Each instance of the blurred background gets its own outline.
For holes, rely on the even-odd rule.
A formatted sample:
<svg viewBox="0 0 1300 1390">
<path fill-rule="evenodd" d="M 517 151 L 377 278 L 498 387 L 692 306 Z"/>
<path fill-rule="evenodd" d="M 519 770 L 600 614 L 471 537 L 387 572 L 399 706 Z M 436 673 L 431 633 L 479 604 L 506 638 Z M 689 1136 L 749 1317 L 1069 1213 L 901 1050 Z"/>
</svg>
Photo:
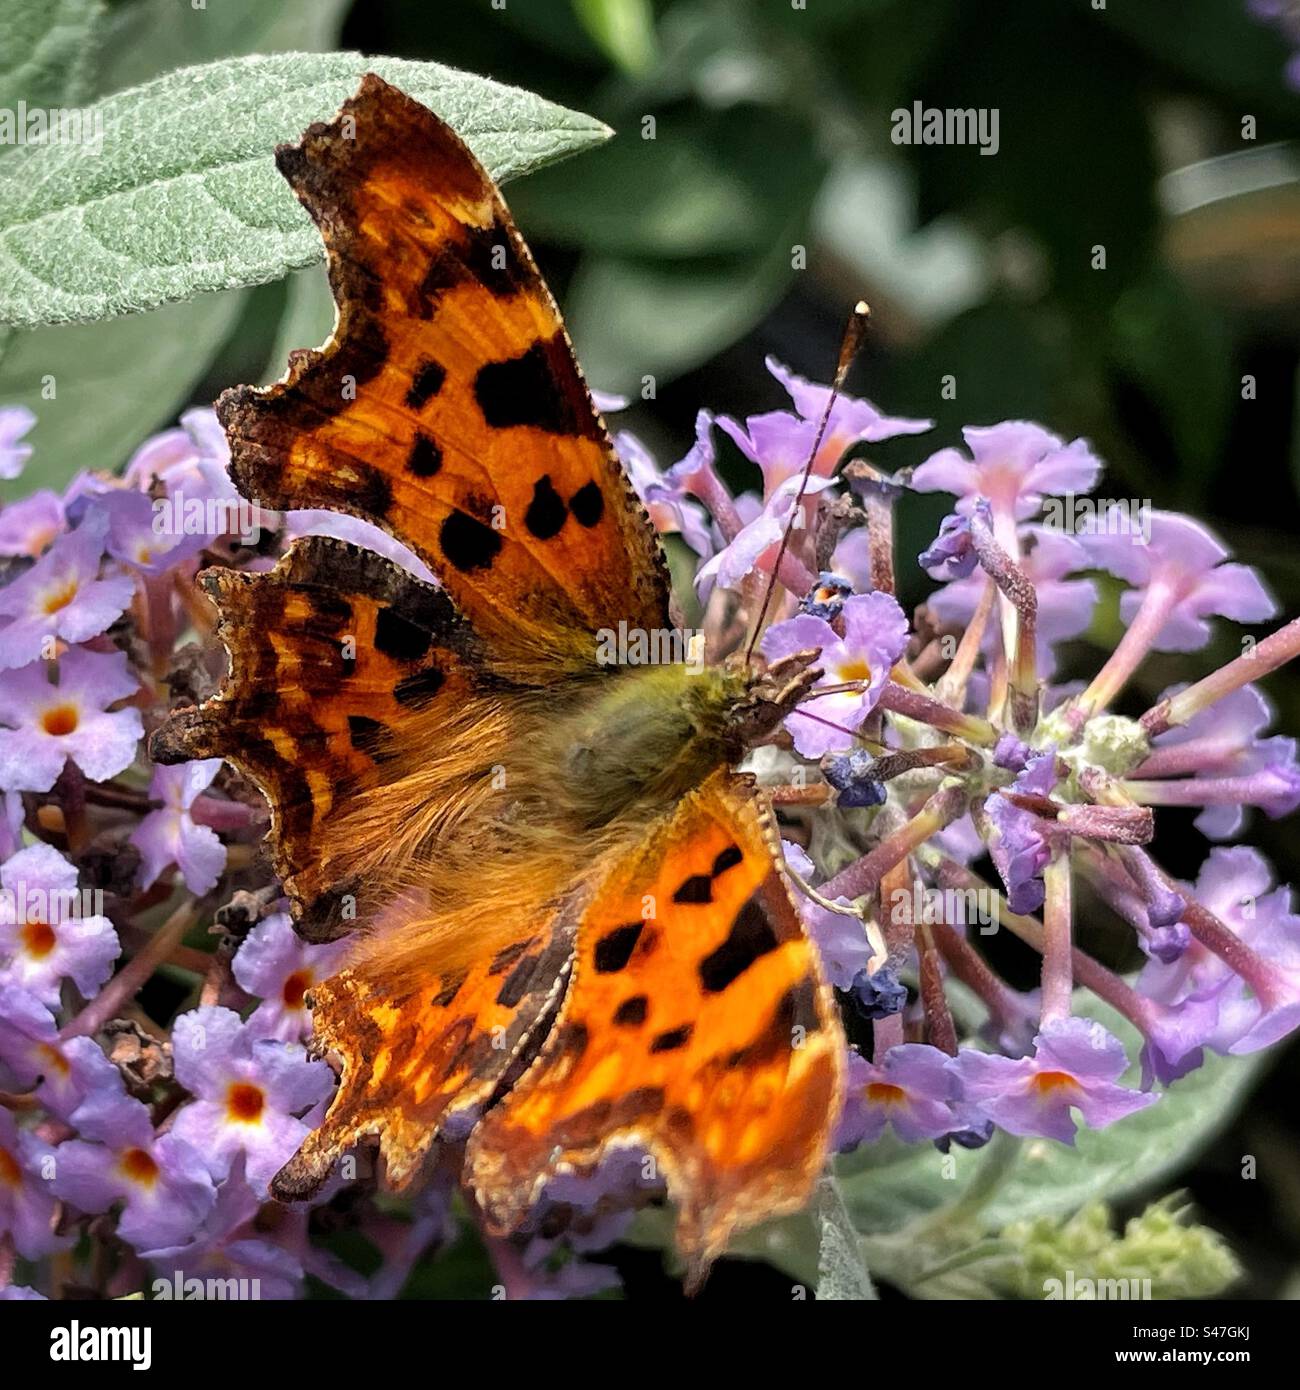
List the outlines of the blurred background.
<svg viewBox="0 0 1300 1390">
<path fill-rule="evenodd" d="M 591 384 L 635 398 L 620 423 L 637 431 L 665 466 L 685 452 L 698 406 L 740 415 L 787 404 L 762 362 L 769 352 L 813 379 L 829 378 L 847 308 L 861 296 L 873 306 L 875 331 L 850 384 L 890 414 L 934 417 L 933 434 L 888 444 L 871 456 L 886 468 L 917 462 L 968 425 L 1030 417 L 1066 437 L 1087 436 L 1109 468 L 1100 494 L 1194 512 L 1267 577 L 1287 618 L 1300 611 L 1300 443 L 1295 415 L 1300 339 L 1300 101 L 1288 81 L 1287 0 L 631 0 L 227 0 L 200 14 L 177 0 L 113 3 L 114 34 L 97 78 L 106 93 L 179 66 L 244 52 L 340 48 L 440 61 L 516 84 L 605 120 L 616 133 L 604 147 L 510 185 L 506 197 L 561 303 Z M 28 398 L 53 362 L 80 405 L 42 419 L 23 490 L 83 467 L 116 467 L 146 435 L 235 382 L 276 378 L 289 348 L 319 343 L 332 318 L 320 270 L 278 284 L 211 296 L 144 316 L 16 335 L 0 367 L 0 401 Z M 1203 1220 L 1226 1234 L 1248 1272 L 1235 1297 L 1300 1297 L 1300 1128 L 1294 1103 L 1300 1056 L 1295 1046 L 1268 1066 L 1239 1118 L 1179 1179 Z M 914 104 L 998 111 L 997 154 L 967 146 L 893 144 L 891 112 Z M 1223 626 L 1209 652 L 1148 662 L 1131 702 L 1136 712 L 1164 687 L 1238 654 L 1239 629 Z M 933 535 L 944 499 L 921 498 L 905 508 L 901 536 L 905 604 L 922 601 L 930 581 L 906 561 Z M 481 1253 L 467 1247 L 438 1263 L 409 1295 L 471 1294 L 492 1279 Z M 1208 846 L 1181 811 L 1166 811 L 1156 852 L 1173 872 L 1193 879 Z M 1248 830 L 1285 879 L 1297 879 L 1297 826 L 1256 820 Z M 675 1296 L 655 1252 L 620 1252 L 629 1294 Z M 1087 638 L 1064 662 L 1064 677 L 1088 668 L 1119 634 L 1112 593 Z M 1300 729 L 1300 672 L 1269 679 L 1283 731 Z M 705 1291 L 720 1296 L 768 1276 L 761 1265 L 727 1262 Z M 738 456 L 724 460 L 738 486 L 750 485 Z M 1245 1153 L 1258 1157 L 1257 1179 L 1240 1178 Z M 998 961 L 1012 977 L 1029 962 Z"/>
</svg>

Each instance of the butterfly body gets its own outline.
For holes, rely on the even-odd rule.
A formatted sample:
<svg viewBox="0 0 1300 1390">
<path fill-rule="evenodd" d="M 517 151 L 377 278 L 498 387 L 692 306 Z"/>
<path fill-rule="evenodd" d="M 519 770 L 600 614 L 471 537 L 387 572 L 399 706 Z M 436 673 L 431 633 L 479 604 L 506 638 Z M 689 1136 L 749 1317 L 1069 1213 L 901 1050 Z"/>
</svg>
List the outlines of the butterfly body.
<svg viewBox="0 0 1300 1390">
<path fill-rule="evenodd" d="M 668 809 L 719 767 L 737 759 L 740 752 L 733 715 L 747 688 L 744 673 L 720 668 L 697 669 L 680 663 L 622 668 L 586 689 L 570 711 L 559 710 L 538 745 L 539 780 L 547 785 L 566 828 L 576 834 L 592 830 L 624 814 L 654 814 Z"/>
<path fill-rule="evenodd" d="M 550 297 L 492 182 L 446 124 L 378 78 L 368 77 L 337 119 L 281 153 L 281 166 L 324 232 L 339 315 L 335 337 L 320 351 L 293 354 L 285 380 L 262 392 L 240 387 L 218 401 L 240 490 L 269 507 L 328 507 L 368 519 L 405 541 L 440 578 L 436 587 L 360 547 L 316 536 L 296 542 L 270 573 L 206 572 L 231 672 L 211 701 L 176 713 L 150 742 L 158 761 L 225 756 L 260 785 L 272 807 L 272 853 L 301 933 L 314 940 L 351 936 L 347 966 L 312 992 L 314 1047 L 339 1065 L 342 1083 L 328 1114 L 273 1184 L 286 1200 L 316 1191 L 350 1149 L 375 1139 L 389 1186 L 412 1182 L 437 1146 L 464 1145 L 462 1179 L 490 1229 L 522 1230 L 557 1173 L 591 1174 L 617 1149 L 641 1149 L 651 1165 L 639 1201 L 667 1191 L 679 1206 L 678 1244 L 698 1275 L 737 1229 L 803 1205 L 823 1164 L 843 1085 L 843 1041 L 831 996 L 783 875 L 776 819 L 753 780 L 730 770 L 773 730 L 819 675 L 812 650 L 757 671 L 744 660 L 608 666 L 600 661 L 601 632 L 672 628 L 660 549 L 594 411 Z"/>
</svg>

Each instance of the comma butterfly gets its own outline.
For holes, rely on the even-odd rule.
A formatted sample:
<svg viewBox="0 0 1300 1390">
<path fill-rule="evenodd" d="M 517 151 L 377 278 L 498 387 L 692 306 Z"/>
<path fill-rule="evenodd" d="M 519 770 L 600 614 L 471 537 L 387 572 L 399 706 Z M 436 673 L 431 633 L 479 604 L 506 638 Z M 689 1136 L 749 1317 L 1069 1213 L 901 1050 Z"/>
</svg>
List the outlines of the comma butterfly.
<svg viewBox="0 0 1300 1390">
<path fill-rule="evenodd" d="M 331 538 L 300 539 L 269 574 L 208 569 L 201 581 L 217 604 L 231 671 L 212 700 L 175 714 L 151 742 L 159 762 L 224 756 L 254 779 L 271 803 L 273 857 L 304 937 L 355 941 L 346 968 L 313 991 L 315 1047 L 341 1065 L 341 1084 L 326 1118 L 274 1180 L 282 1199 L 308 1196 L 357 1142 L 376 1136 L 389 1187 L 411 1183 L 437 1146 L 462 1155 L 462 1181 L 494 1232 L 517 1230 L 553 1174 L 590 1171 L 618 1147 L 646 1151 L 678 1209 L 677 1242 L 696 1280 L 738 1229 L 803 1206 L 824 1163 L 842 1092 L 843 1040 L 832 1000 L 784 879 L 773 813 L 759 787 L 731 768 L 779 723 L 816 675 L 806 653 L 759 674 L 735 660 L 716 667 L 600 665 L 599 631 L 671 627 L 669 583 L 658 543 L 593 406 L 555 305 L 494 184 L 452 129 L 427 109 L 371 74 L 335 118 L 278 152 L 279 166 L 323 232 L 338 318 L 326 347 L 292 354 L 286 379 L 266 389 L 234 388 L 218 401 L 240 491 L 271 508 L 333 508 L 378 524 L 420 554 L 440 581 L 430 586 L 381 556 Z"/>
</svg>

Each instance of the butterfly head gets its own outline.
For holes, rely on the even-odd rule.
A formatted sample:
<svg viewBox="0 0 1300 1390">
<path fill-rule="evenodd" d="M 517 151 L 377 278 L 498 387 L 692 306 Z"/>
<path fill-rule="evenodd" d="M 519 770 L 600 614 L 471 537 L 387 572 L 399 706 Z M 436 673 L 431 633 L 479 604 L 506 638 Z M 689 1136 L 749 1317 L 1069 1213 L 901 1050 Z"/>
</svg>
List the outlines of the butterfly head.
<svg viewBox="0 0 1300 1390">
<path fill-rule="evenodd" d="M 742 689 L 728 711 L 728 721 L 733 742 L 743 751 L 769 736 L 808 694 L 823 672 L 818 664 L 820 649 L 813 648 L 786 655 L 762 670 L 754 670 L 740 657 L 728 659 L 727 667 L 745 675 Z"/>
</svg>

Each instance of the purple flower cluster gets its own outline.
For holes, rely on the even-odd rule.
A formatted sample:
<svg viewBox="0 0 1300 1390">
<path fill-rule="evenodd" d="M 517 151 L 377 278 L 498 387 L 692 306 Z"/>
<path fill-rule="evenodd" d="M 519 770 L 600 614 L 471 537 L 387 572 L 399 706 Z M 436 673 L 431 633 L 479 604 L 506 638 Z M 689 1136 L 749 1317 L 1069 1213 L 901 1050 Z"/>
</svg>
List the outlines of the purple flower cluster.
<svg viewBox="0 0 1300 1390">
<path fill-rule="evenodd" d="M 1053 500 L 1086 498 L 1102 471 L 1090 448 L 1023 421 L 965 430 L 965 448 L 939 449 L 904 482 L 845 455 L 930 429 L 767 364 L 792 407 L 737 420 L 701 411 L 691 451 L 663 471 L 633 434 L 617 436 L 634 485 L 660 532 L 690 552 L 710 660 L 754 646 L 758 664 L 816 648 L 820 676 L 753 763 L 785 815 L 785 859 L 829 982 L 872 1040 L 847 1056 L 848 1092 L 835 1134 L 841 1149 L 879 1138 L 980 1145 L 995 1129 L 1073 1142 L 1076 1123 L 1099 1128 L 1147 1106 L 1210 1051 L 1234 1055 L 1267 1046 L 1300 1024 L 1300 918 L 1260 854 L 1242 847 L 1212 847 L 1196 884 L 1177 883 L 1150 855 L 1155 806 L 1193 806 L 1207 838 L 1233 838 L 1251 808 L 1282 816 L 1300 804 L 1295 740 L 1268 733 L 1273 710 L 1254 682 L 1300 650 L 1296 623 L 1194 685 L 1171 688 L 1138 720 L 1113 708 L 1148 652 L 1198 650 L 1216 617 L 1256 623 L 1275 613 L 1267 588 L 1204 528 L 1184 517 L 1093 510 L 1068 530 L 1054 523 Z M 333 513 L 261 511 L 237 494 L 213 414 L 197 410 L 141 448 L 120 478 L 84 473 L 61 493 L 38 491 L 0 511 L 0 1297 L 58 1295 L 58 1277 L 112 1296 L 172 1280 L 256 1278 L 263 1297 L 299 1297 L 309 1275 L 354 1296 L 394 1296 L 421 1256 L 455 1235 L 451 1186 L 438 1178 L 400 1214 L 334 1181 L 307 1207 L 269 1203 L 267 1183 L 321 1116 L 334 1087 L 331 1070 L 310 1056 L 310 988 L 341 969 L 349 946 L 304 944 L 255 849 L 266 828 L 262 798 L 216 760 L 150 768 L 141 741 L 165 716 L 170 687 L 200 699 L 219 673 L 207 609 L 195 601 L 194 574 L 211 561 L 261 570 L 298 534 L 340 535 L 429 577 L 417 556 L 371 526 Z M 485 1241 L 510 1296 L 557 1297 L 608 1287 L 612 1271 L 583 1259 L 621 1234 L 640 1179 L 628 1154 L 594 1176 L 557 1178 L 547 1189 L 526 1242 Z M 954 510 L 920 561 L 940 584 L 913 623 L 895 598 L 893 514 L 910 490 L 951 493 Z M 1123 582 L 1124 636 L 1087 685 L 1053 686 L 1058 643 L 1087 633 L 1100 598 L 1097 571 Z M 1075 885 L 1085 881 L 1129 927 L 1148 964 L 1129 980 L 1091 958 L 1071 912 Z M 960 907 L 972 905 L 1043 955 L 1041 989 L 1020 993 L 992 972 Z M 323 1250 L 312 1232 L 346 1221 L 381 1255 L 380 1271 L 366 1279 Z M 1077 985 L 1103 999 L 1143 1035 L 1141 1059 L 1075 1007 Z M 26 412 L 0 408 L 0 477 L 18 476 L 28 456 Z M 950 978 L 975 991 L 988 1015 L 972 1037 L 958 1031 L 943 994 Z M 723 481 L 716 450 L 733 447 L 754 470 L 755 489 L 734 494 Z M 136 996 L 152 981 L 182 1005 L 162 1022 Z M 975 872 L 987 851 L 1000 884 Z"/>
<path fill-rule="evenodd" d="M 841 1148 L 875 1140 L 888 1126 L 904 1141 L 980 1143 L 994 1128 L 1072 1143 L 1077 1122 L 1097 1129 L 1158 1102 L 1155 1082 L 1169 1084 L 1201 1064 L 1207 1050 L 1233 1055 L 1266 1046 L 1300 1024 L 1300 918 L 1257 851 L 1213 848 L 1196 885 L 1176 883 L 1148 853 L 1159 805 L 1198 807 L 1197 828 L 1213 840 L 1236 836 L 1250 807 L 1276 818 L 1300 806 L 1295 740 L 1266 733 L 1274 712 L 1254 682 L 1300 651 L 1300 622 L 1244 647 L 1244 657 L 1192 686 L 1169 689 L 1140 720 L 1114 709 L 1148 652 L 1200 650 L 1216 618 L 1259 624 L 1277 613 L 1263 580 L 1191 517 L 1092 503 L 1103 466 L 1087 445 L 1021 420 L 963 430 L 965 448 L 940 448 L 898 485 L 867 461 L 838 466 L 847 449 L 925 430 L 925 422 L 889 418 L 864 401 L 837 399 L 806 487 L 798 486 L 828 395 L 769 362 L 795 410 L 716 424 L 758 468 L 762 492 L 732 497 L 716 469 L 711 416 L 702 412 L 697 443 L 685 460 L 655 476 L 642 454 L 637 487 L 653 503 L 701 508 L 698 583 L 712 658 L 738 646 L 770 583 L 776 587 L 759 648 L 770 662 L 814 647 L 822 674 L 760 766 L 797 839 L 817 844 L 828 806 L 852 816 L 862 857 L 824 877 L 803 847 L 787 838 L 786 856 L 830 983 L 873 1026 L 870 1058 L 850 1049 L 848 1096 L 837 1134 Z M 894 598 L 893 510 L 907 490 L 951 494 L 955 506 L 918 562 L 939 584 L 913 625 Z M 1099 573 L 1120 581 L 1123 637 L 1088 684 L 1052 685 L 1060 642 L 1087 634 L 1100 601 Z M 1085 882 L 1127 923 L 1149 964 L 1132 980 L 1087 955 L 1071 904 Z M 964 912 L 972 905 L 1042 954 L 1042 989 L 1019 994 L 988 968 Z M 1091 990 L 1141 1032 L 1142 1083 L 1133 1087 L 1124 1045 L 1101 1024 L 1076 1014 L 1076 986 Z M 978 1036 L 960 1037 L 937 982 L 950 977 L 977 991 L 988 1013 Z M 971 866 L 987 852 L 1000 883 L 984 880 Z"/>
<path fill-rule="evenodd" d="M 415 556 L 364 524 L 330 514 L 260 512 L 239 496 L 229 478 L 225 440 L 211 412 L 197 411 L 138 450 L 121 479 L 83 473 L 61 494 L 42 490 L 0 509 L 0 974 L 0 1295 L 37 1297 L 58 1292 L 46 1256 L 71 1250 L 86 1231 L 103 1252 L 72 1278 L 110 1296 L 188 1280 L 246 1278 L 258 1297 L 300 1297 L 308 1274 L 354 1296 L 367 1296 L 369 1284 L 310 1240 L 311 1211 L 267 1202 L 267 1183 L 319 1119 L 335 1085 L 332 1071 L 307 1055 L 309 989 L 339 968 L 345 946 L 307 946 L 275 905 L 275 887 L 244 869 L 266 825 L 259 794 L 223 776 L 220 759 L 149 769 L 140 741 L 165 715 L 174 648 L 191 624 L 209 621 L 192 598 L 194 573 L 207 561 L 266 566 L 249 525 L 284 537 L 324 532 L 365 544 L 427 575 Z M 246 922 L 236 948 L 209 952 L 186 942 L 186 930 L 242 888 L 260 890 L 266 916 Z M 189 982 L 198 1007 L 184 1007 L 164 1031 L 140 1010 L 133 997 L 155 970 Z M 0 477 L 15 477 L 32 451 L 19 441 L 32 422 L 26 411 L 0 408 Z M 394 1246 L 391 1218 L 367 1214 L 377 1246 Z M 433 1229 L 406 1256 L 406 1271 L 433 1239 Z"/>
</svg>

